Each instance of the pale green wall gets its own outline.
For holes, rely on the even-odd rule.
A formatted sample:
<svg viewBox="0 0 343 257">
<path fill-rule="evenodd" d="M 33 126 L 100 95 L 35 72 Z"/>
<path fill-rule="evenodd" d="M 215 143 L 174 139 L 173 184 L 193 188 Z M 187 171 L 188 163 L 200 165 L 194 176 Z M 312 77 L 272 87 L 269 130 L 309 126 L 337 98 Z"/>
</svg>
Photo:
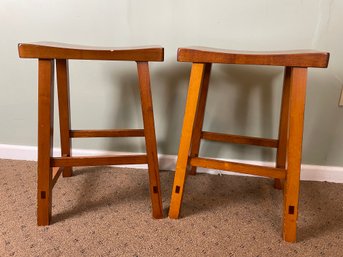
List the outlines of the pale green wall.
<svg viewBox="0 0 343 257">
<path fill-rule="evenodd" d="M 342 49 L 343 35 L 343 0 L 247 0 L 243 1 L 227 0 L 134 0 L 99 1 L 81 0 L 40 1 L 36 0 L 0 0 L 0 121 L 0 144 L 36 145 L 37 117 L 37 63 L 33 60 L 22 60 L 18 58 L 16 46 L 18 42 L 29 42 L 42 40 L 103 46 L 129 46 L 149 44 L 159 44 L 165 47 L 165 63 L 151 63 L 152 86 L 159 153 L 176 154 L 180 136 L 190 65 L 176 63 L 176 50 L 178 46 L 199 45 L 232 49 L 258 50 L 306 49 L 311 48 L 329 51 L 331 55 L 329 69 L 310 69 L 309 74 L 303 155 L 303 162 L 311 164 L 343 166 L 343 109 L 337 106 L 343 79 L 343 53 Z M 213 71 L 204 128 L 219 131 L 268 137 L 275 137 L 277 133 L 282 76 L 282 70 L 278 67 L 233 66 L 215 65 Z M 71 84 L 73 128 L 91 128 L 140 127 L 141 121 L 135 63 L 124 63 L 72 61 L 71 66 Z M 229 158 L 271 160 L 274 154 L 271 150 L 238 146 L 231 146 L 214 143 L 204 143 L 202 153 Z M 76 148 L 119 150 L 126 151 L 144 151 L 144 145 L 141 139 L 121 140 L 84 140 L 73 143 Z"/>
</svg>

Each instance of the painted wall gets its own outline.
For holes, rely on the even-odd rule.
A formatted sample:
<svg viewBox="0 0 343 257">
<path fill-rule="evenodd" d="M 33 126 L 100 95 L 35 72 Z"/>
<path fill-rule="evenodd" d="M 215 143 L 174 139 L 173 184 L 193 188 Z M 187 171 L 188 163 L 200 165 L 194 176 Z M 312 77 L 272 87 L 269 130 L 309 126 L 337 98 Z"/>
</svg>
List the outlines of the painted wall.
<svg viewBox="0 0 343 257">
<path fill-rule="evenodd" d="M 150 44 L 159 44 L 165 47 L 165 63 L 151 63 L 152 88 L 159 154 L 177 154 L 187 90 L 190 65 L 176 62 L 176 51 L 179 46 L 199 45 L 231 49 L 256 50 L 312 49 L 326 50 L 331 53 L 329 69 L 310 69 L 309 74 L 303 154 L 303 163 L 324 165 L 343 166 L 343 108 L 338 107 L 339 96 L 343 81 L 343 29 L 343 0 L 260 0 L 235 1 L 231 0 L 163 0 L 126 0 L 108 1 L 73 0 L 47 1 L 40 0 L 22 1 L 0 0 L 0 121 L 0 144 L 37 145 L 37 64 L 35 60 L 18 59 L 17 46 L 18 42 L 53 41 L 102 46 L 130 46 Z M 215 65 L 213 69 L 204 127 L 213 131 L 268 137 L 277 137 L 282 76 L 282 69 L 278 67 L 235 66 Z M 95 128 L 138 128 L 142 124 L 135 63 L 71 61 L 70 65 L 72 105 L 72 125 L 74 129 Z M 231 158 L 269 161 L 274 159 L 274 150 L 205 142 L 201 150 L 203 155 Z M 78 148 L 144 152 L 143 139 L 79 139 L 74 141 L 74 146 Z M 58 147 L 58 134 L 55 141 Z"/>
</svg>

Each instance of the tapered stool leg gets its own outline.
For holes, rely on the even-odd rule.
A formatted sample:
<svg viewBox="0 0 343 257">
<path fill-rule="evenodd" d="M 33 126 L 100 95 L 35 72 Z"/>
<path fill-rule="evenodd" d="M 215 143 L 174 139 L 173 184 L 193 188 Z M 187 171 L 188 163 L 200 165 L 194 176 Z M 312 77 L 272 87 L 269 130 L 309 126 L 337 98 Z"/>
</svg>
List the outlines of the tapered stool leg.
<svg viewBox="0 0 343 257">
<path fill-rule="evenodd" d="M 180 209 L 183 195 L 186 176 L 186 171 L 190 147 L 195 119 L 198 104 L 202 82 L 205 68 L 205 64 L 197 63 L 193 63 L 191 73 L 189 86 L 187 98 L 184 118 L 177 161 L 175 174 L 170 206 L 169 213 L 169 217 L 175 219 L 179 217 Z"/>
<path fill-rule="evenodd" d="M 289 122 L 289 105 L 290 89 L 290 85 L 291 67 L 285 67 L 283 87 L 282 95 L 281 110 L 280 114 L 279 131 L 279 141 L 277 150 L 276 167 L 279 168 L 285 168 L 286 166 L 287 141 L 288 136 Z M 274 187 L 278 189 L 282 189 L 285 182 L 279 179 L 275 179 L 274 183 Z"/>
<path fill-rule="evenodd" d="M 296 242 L 296 233 L 298 209 L 300 174 L 301 165 L 302 143 L 303 133 L 304 113 L 306 90 L 307 68 L 292 68 L 290 78 L 290 102 L 289 125 L 289 137 L 287 151 L 287 173 L 284 191 L 284 204 L 283 237 L 285 241 L 292 242 Z"/>
<path fill-rule="evenodd" d="M 191 158 L 196 157 L 198 157 L 199 152 L 200 148 L 201 136 L 204 118 L 206 103 L 209 84 L 210 75 L 212 63 L 206 63 L 205 66 L 204 76 L 203 77 L 201 89 L 198 106 L 194 124 L 191 144 L 190 155 Z M 190 169 L 189 174 L 193 175 L 197 174 L 196 173 L 197 166 L 191 166 Z"/>
<path fill-rule="evenodd" d="M 156 141 L 154 121 L 153 107 L 152 100 L 150 84 L 150 79 L 148 63 L 146 62 L 137 62 L 139 81 L 141 100 L 143 118 L 147 157 L 148 161 L 148 165 L 150 188 L 150 192 L 152 205 L 153 217 L 156 218 L 162 218 L 163 214 L 160 183 L 159 170 Z"/>
<path fill-rule="evenodd" d="M 70 105 L 69 82 L 68 60 L 62 59 L 56 59 L 57 76 L 57 80 L 59 111 L 60 132 L 61 142 L 61 153 L 62 157 L 71 157 L 71 143 L 70 132 L 71 126 L 70 111 Z M 72 176 L 72 167 L 63 167 L 63 176 L 68 177 Z"/>
<path fill-rule="evenodd" d="M 39 59 L 39 68 L 38 91 L 38 168 L 37 199 L 37 225 L 49 225 L 51 219 L 52 203 L 52 168 L 50 164 L 50 158 L 52 157 L 53 143 L 53 128 L 54 96 L 54 90 L 53 86 L 54 80 L 54 64 L 53 60 L 47 59 Z"/>
</svg>

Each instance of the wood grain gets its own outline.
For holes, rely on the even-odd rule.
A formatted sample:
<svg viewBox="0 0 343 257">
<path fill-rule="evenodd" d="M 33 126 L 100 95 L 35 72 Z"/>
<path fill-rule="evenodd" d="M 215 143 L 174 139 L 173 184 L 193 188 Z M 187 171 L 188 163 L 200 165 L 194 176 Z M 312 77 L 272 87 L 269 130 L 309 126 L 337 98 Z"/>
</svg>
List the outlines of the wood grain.
<svg viewBox="0 0 343 257">
<path fill-rule="evenodd" d="M 287 177 L 285 182 L 284 195 L 284 202 L 283 235 L 284 240 L 288 242 L 296 242 L 296 232 L 298 212 L 299 191 L 302 148 L 303 129 L 305 102 L 306 92 L 307 68 L 292 68 L 290 80 L 290 100 L 289 123 L 289 136 L 287 150 L 287 161 L 288 165 L 287 170 Z"/>
<path fill-rule="evenodd" d="M 277 148 L 278 146 L 278 141 L 279 140 L 254 137 L 235 135 L 225 134 L 221 133 L 217 133 L 205 131 L 203 131 L 202 134 L 202 138 L 206 140 L 216 141 L 223 142 L 238 144 L 243 144 L 259 146 L 270 147 Z"/>
<path fill-rule="evenodd" d="M 59 118 L 60 128 L 61 150 L 61 155 L 64 157 L 70 157 L 71 155 L 72 141 L 69 133 L 71 128 L 70 106 L 69 77 L 68 60 L 61 59 L 56 60 L 57 82 L 58 96 Z M 72 167 L 63 167 L 63 176 L 68 177 L 72 176 Z"/>
<path fill-rule="evenodd" d="M 62 59 L 73 59 L 96 60 L 105 60 L 140 61 L 164 61 L 164 49 L 159 46 L 147 46 L 127 48 L 114 48 L 98 47 L 84 46 L 52 42 L 36 42 L 34 43 L 21 43 L 18 45 L 19 55 L 21 58 Z"/>
<path fill-rule="evenodd" d="M 279 144 L 277 150 L 276 167 L 281 168 L 285 168 L 286 164 L 287 146 L 289 122 L 289 111 L 290 91 L 290 87 L 291 67 L 285 67 L 283 87 L 281 105 L 280 117 L 279 128 Z M 282 190 L 285 182 L 277 179 L 274 182 L 274 188 Z"/>
<path fill-rule="evenodd" d="M 62 167 L 85 166 L 91 166 L 112 165 L 135 164 L 147 164 L 147 157 L 144 153 L 139 155 L 125 155 L 113 156 L 109 155 L 93 156 L 84 156 L 62 157 L 57 157 L 51 158 L 51 165 L 54 167 Z"/>
<path fill-rule="evenodd" d="M 159 171 L 159 167 L 157 153 L 157 149 L 155 131 L 153 108 L 152 98 L 150 84 L 150 78 L 149 67 L 147 62 L 138 62 L 137 65 L 140 92 L 141 100 L 142 112 L 144 127 L 144 131 L 146 147 L 148 166 L 150 187 L 150 193 L 153 213 L 153 217 L 158 219 L 163 217 L 163 212 L 161 195 L 161 191 Z"/>
<path fill-rule="evenodd" d="M 218 160 L 206 158 L 199 158 L 197 157 L 190 160 L 191 165 L 211 169 L 230 171 L 260 176 L 274 178 L 284 179 L 286 175 L 286 170 L 277 168 L 260 166 L 247 164 L 231 162 Z"/>
<path fill-rule="evenodd" d="M 193 128 L 193 132 L 191 144 L 190 155 L 191 158 L 196 157 L 198 157 L 202 135 L 202 131 L 205 111 L 207 97 L 209 85 L 210 76 L 212 64 L 205 64 L 204 76 L 203 76 L 200 95 L 199 98 L 198 106 L 195 119 L 195 123 Z M 196 167 L 194 166 L 190 166 L 190 171 L 188 172 L 192 175 L 196 175 Z"/>
<path fill-rule="evenodd" d="M 177 219 L 179 217 L 180 209 L 182 201 L 186 176 L 186 171 L 191 141 L 195 119 L 200 93 L 201 86 L 205 68 L 205 64 L 193 63 L 191 73 L 188 92 L 182 130 L 179 149 L 173 186 L 170 206 L 169 213 L 169 217 L 173 219 Z"/>
<path fill-rule="evenodd" d="M 329 56 L 329 52 L 321 52 L 313 50 L 276 51 L 264 52 L 244 51 L 240 51 L 221 49 L 202 47 L 191 47 L 187 48 L 178 48 L 178 61 L 182 62 L 215 63 L 238 64 L 263 65 L 298 67 L 317 67 L 324 68 L 328 66 Z"/>
<path fill-rule="evenodd" d="M 52 207 L 52 168 L 50 164 L 50 158 L 52 157 L 53 143 L 53 139 L 54 101 L 54 64 L 53 60 L 46 59 L 48 60 L 38 60 L 38 67 L 38 144 L 37 185 L 37 224 L 40 226 L 50 224 Z"/>
<path fill-rule="evenodd" d="M 75 138 L 79 138 L 100 137 L 144 137 L 144 129 L 113 129 L 111 130 L 71 130 L 70 133 L 70 137 Z"/>
</svg>

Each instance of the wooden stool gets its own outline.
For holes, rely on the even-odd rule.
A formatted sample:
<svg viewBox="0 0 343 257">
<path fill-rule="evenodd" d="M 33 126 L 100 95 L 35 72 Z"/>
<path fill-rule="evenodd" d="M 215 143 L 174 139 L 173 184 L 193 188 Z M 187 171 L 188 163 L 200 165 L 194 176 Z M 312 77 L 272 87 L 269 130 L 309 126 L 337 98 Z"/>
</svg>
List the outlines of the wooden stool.
<svg viewBox="0 0 343 257">
<path fill-rule="evenodd" d="M 134 48 L 97 48 L 47 42 L 36 43 L 19 44 L 19 57 L 24 58 L 38 58 L 38 90 L 38 190 L 37 194 L 38 200 L 37 221 L 38 225 L 50 225 L 52 205 L 52 190 L 62 172 L 64 177 L 72 176 L 72 166 L 87 166 L 131 164 L 148 164 L 152 213 L 154 218 L 163 218 L 162 205 L 156 142 L 154 123 L 148 61 L 164 61 L 164 49 L 158 46 Z M 68 67 L 68 59 L 133 61 L 137 62 L 144 129 L 102 130 L 71 130 L 70 115 Z M 146 154 L 117 156 L 83 156 L 77 157 L 71 156 L 71 138 L 85 138 L 86 137 L 145 137 L 146 147 Z M 54 64 L 55 60 L 57 69 L 58 100 L 61 138 L 61 157 L 53 157 L 52 153 L 53 145 L 54 79 Z"/>
<path fill-rule="evenodd" d="M 296 226 L 298 210 L 298 203 L 302 142 L 307 68 L 312 67 L 326 68 L 328 64 L 329 53 L 312 51 L 259 52 L 244 52 L 223 50 L 198 47 L 200 48 L 178 48 L 178 62 L 192 62 L 192 67 L 178 156 L 169 213 L 169 217 L 175 219 L 179 217 L 185 183 L 187 166 L 191 166 L 191 173 L 195 173 L 196 167 L 200 167 L 223 170 L 274 178 L 276 182 L 276 187 L 282 188 L 281 180 L 285 180 L 284 189 L 283 239 L 293 243 L 296 239 Z M 212 63 L 284 66 L 285 70 L 280 120 L 279 139 L 268 139 L 209 132 L 202 130 L 210 74 Z M 277 148 L 276 168 L 229 162 L 206 158 L 198 157 L 201 139 L 232 143 L 253 145 Z"/>
</svg>

